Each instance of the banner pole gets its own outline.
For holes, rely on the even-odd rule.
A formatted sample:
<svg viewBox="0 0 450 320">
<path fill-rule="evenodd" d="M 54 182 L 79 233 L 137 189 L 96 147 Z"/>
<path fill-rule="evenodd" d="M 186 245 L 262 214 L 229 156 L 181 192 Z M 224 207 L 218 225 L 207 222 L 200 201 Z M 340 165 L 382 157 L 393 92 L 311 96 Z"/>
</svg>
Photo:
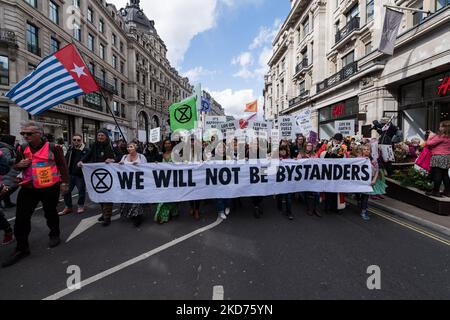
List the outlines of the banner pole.
<svg viewBox="0 0 450 320">
<path fill-rule="evenodd" d="M 109 105 L 108 101 L 105 95 L 104 94 L 103 90 L 100 89 L 101 96 L 102 96 L 106 104 L 106 106 L 108 110 L 111 114 L 112 118 L 113 118 L 115 123 L 118 128 L 123 140 L 127 143 L 127 140 L 121 129 L 121 128 L 112 110 Z"/>
</svg>

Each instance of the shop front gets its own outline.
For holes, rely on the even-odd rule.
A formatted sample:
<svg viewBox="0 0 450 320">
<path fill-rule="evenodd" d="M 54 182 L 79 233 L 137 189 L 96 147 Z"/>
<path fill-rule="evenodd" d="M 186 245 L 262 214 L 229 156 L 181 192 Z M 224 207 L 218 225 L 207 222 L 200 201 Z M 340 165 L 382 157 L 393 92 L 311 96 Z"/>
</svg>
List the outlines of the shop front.
<svg viewBox="0 0 450 320">
<path fill-rule="evenodd" d="M 10 132 L 10 130 L 9 125 L 10 127 L 9 107 L 7 106 L 0 105 L 0 134 L 9 134 Z"/>
<path fill-rule="evenodd" d="M 338 131 L 338 127 L 342 127 L 346 126 L 346 130 L 341 133 L 348 133 L 348 135 L 353 135 L 358 132 L 358 120 L 359 110 L 358 97 L 354 97 L 344 101 L 319 109 L 319 139 L 329 139 L 335 135 Z"/>
<path fill-rule="evenodd" d="M 83 136 L 83 140 L 86 145 L 91 145 L 95 142 L 96 136 L 97 133 L 100 128 L 100 122 L 91 119 L 83 118 L 82 130 Z"/>
<path fill-rule="evenodd" d="M 419 138 L 423 140 L 427 131 L 437 132 L 442 121 L 450 120 L 450 71 L 448 71 L 434 76 L 422 79 L 403 85 L 399 89 L 399 122 L 400 126 L 403 131 L 405 140 L 410 140 L 413 138 Z"/>
<path fill-rule="evenodd" d="M 72 116 L 51 111 L 47 111 L 41 115 L 34 117 L 34 120 L 42 123 L 44 128 L 44 132 L 50 139 L 54 139 L 55 141 L 60 138 L 63 138 L 66 144 L 69 144 L 74 128 L 74 120 Z"/>
</svg>

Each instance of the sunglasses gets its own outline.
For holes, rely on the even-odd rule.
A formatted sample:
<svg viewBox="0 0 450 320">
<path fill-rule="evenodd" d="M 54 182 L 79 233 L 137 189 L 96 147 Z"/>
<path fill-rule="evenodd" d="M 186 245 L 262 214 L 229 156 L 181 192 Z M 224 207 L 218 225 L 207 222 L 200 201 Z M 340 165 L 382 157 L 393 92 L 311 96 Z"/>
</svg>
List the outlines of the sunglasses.
<svg viewBox="0 0 450 320">
<path fill-rule="evenodd" d="M 73 139 L 73 142 L 80 142 L 83 140 L 79 139 Z"/>
<path fill-rule="evenodd" d="M 21 132 L 20 135 L 25 136 L 31 136 L 35 134 L 37 132 Z"/>
</svg>

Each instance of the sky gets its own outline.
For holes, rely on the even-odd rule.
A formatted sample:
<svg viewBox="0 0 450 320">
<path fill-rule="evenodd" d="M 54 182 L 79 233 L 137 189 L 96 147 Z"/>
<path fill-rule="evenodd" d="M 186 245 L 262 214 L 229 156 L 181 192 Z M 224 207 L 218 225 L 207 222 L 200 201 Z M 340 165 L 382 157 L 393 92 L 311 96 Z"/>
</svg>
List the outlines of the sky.
<svg viewBox="0 0 450 320">
<path fill-rule="evenodd" d="M 262 112 L 263 104 L 262 92 L 264 85 L 264 75 L 268 70 L 267 63 L 272 55 L 272 41 L 290 10 L 290 1 L 286 0 L 143 0 L 140 4 L 148 18 L 155 21 L 155 27 L 168 48 L 168 58 L 172 65 L 184 76 L 188 76 L 192 85 L 201 84 L 203 89 L 208 91 L 225 109 L 226 114 L 238 117 L 245 116 L 244 112 L 245 104 L 258 99 L 260 112 Z M 120 8 L 125 7 L 127 0 L 107 0 Z"/>
</svg>

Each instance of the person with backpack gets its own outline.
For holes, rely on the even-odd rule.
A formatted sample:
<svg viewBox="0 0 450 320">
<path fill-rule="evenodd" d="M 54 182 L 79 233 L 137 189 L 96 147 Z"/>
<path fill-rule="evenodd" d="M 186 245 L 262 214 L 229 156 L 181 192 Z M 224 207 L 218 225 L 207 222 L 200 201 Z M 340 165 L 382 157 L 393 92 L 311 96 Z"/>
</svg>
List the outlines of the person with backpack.
<svg viewBox="0 0 450 320">
<path fill-rule="evenodd" d="M 30 121 L 23 125 L 21 133 L 26 143 L 20 146 L 17 155 L 15 163 L 15 169 L 21 171 L 20 189 L 17 200 L 16 215 L 14 230 L 14 234 L 17 241 L 17 246 L 14 252 L 2 265 L 2 267 L 8 267 L 18 262 L 24 258 L 30 255 L 30 251 L 28 239 L 31 229 L 31 218 L 39 202 L 42 202 L 46 220 L 50 231 L 49 235 L 50 239 L 49 244 L 50 249 L 60 245 L 60 235 L 59 218 L 57 210 L 60 194 L 64 194 L 68 192 L 69 184 L 69 177 L 68 170 L 61 147 L 44 139 L 44 133 L 43 126 L 37 122 Z"/>
<path fill-rule="evenodd" d="M 16 152 L 15 143 L 16 137 L 14 136 L 4 134 L 0 136 L 0 149 L 3 153 L 6 159 L 11 170 L 3 177 L 4 183 L 8 187 L 7 190 L 9 191 L 5 191 L 0 195 L 0 199 L 3 203 L 3 208 L 8 209 L 17 206 L 11 201 L 10 197 L 19 187 L 16 182 L 16 178 L 19 172 L 12 167 L 15 165 L 16 156 Z"/>
<path fill-rule="evenodd" d="M 6 194 L 9 190 L 8 186 L 4 185 L 4 176 L 7 175 L 10 170 L 11 166 L 5 153 L 0 148 L 0 195 Z M 7 245 L 13 241 L 13 231 L 11 226 L 5 216 L 2 210 L 0 210 L 0 229 L 4 231 L 4 238 L 1 245 Z"/>
</svg>

